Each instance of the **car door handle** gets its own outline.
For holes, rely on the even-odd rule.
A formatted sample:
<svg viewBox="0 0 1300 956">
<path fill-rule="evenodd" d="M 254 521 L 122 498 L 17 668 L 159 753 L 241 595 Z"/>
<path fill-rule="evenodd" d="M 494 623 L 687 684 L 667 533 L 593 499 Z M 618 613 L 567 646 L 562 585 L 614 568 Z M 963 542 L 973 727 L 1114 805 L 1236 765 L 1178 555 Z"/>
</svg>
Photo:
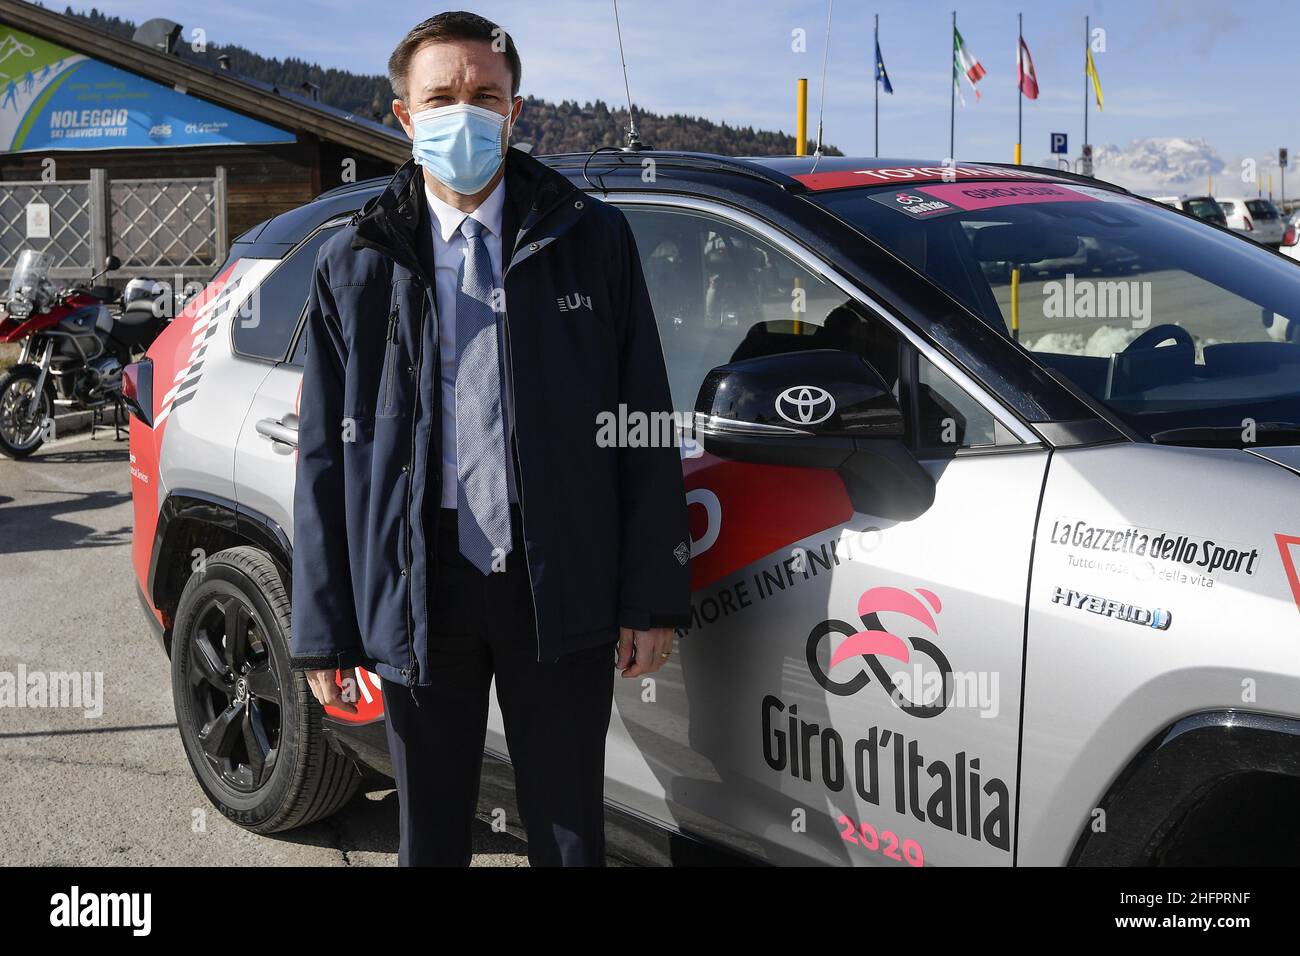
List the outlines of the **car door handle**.
<svg viewBox="0 0 1300 956">
<path fill-rule="evenodd" d="M 282 443 L 297 448 L 298 444 L 298 416 L 294 414 L 287 414 L 280 420 L 265 418 L 256 422 L 255 427 L 259 434 L 273 441 Z"/>
</svg>

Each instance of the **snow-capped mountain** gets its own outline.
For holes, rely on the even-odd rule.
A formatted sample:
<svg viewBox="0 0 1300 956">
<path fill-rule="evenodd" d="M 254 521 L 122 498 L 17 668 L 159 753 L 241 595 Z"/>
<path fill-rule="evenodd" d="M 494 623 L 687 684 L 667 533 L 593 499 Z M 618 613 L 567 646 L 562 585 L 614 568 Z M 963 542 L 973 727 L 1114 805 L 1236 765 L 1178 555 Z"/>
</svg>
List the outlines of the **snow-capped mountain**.
<svg viewBox="0 0 1300 956">
<path fill-rule="evenodd" d="M 1155 195 L 1206 192 L 1209 177 L 1213 176 L 1215 192 L 1240 184 L 1241 166 L 1227 164 L 1216 149 L 1205 139 L 1169 137 L 1134 139 L 1124 148 L 1112 144 L 1094 146 L 1094 176 L 1112 182 L 1144 195 Z M 1267 172 L 1265 161 L 1260 161 L 1260 171 Z M 1056 165 L 1053 161 L 1043 165 Z"/>
</svg>

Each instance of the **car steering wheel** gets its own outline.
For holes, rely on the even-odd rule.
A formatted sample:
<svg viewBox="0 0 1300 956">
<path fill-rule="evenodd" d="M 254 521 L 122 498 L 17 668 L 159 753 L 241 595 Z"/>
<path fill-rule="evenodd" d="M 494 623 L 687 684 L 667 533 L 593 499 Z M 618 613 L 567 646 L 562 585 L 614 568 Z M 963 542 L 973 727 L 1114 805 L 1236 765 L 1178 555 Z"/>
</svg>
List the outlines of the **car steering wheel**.
<svg viewBox="0 0 1300 956">
<path fill-rule="evenodd" d="M 1182 344 L 1194 348 L 1195 344 L 1193 336 L 1184 327 L 1171 323 L 1165 323 L 1153 327 L 1143 332 L 1125 347 L 1124 352 L 1152 348 L 1169 339 L 1173 339 L 1176 344 Z"/>
</svg>

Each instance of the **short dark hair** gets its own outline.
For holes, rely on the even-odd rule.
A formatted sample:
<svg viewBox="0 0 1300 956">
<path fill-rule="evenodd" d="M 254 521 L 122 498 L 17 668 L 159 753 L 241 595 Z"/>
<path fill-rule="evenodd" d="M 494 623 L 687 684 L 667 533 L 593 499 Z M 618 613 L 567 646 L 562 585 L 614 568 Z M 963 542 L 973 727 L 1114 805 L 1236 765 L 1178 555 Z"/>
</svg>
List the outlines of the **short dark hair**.
<svg viewBox="0 0 1300 956">
<path fill-rule="evenodd" d="M 500 38 L 504 38 L 504 54 L 512 74 L 512 96 L 518 94 L 521 82 L 522 68 L 520 57 L 512 39 L 501 27 L 479 15 L 464 11 L 448 11 L 433 16 L 413 27 L 397 46 L 388 61 L 388 77 L 394 93 L 398 99 L 406 101 L 409 66 L 414 54 L 427 43 L 457 40 L 478 40 L 494 44 Z"/>
</svg>

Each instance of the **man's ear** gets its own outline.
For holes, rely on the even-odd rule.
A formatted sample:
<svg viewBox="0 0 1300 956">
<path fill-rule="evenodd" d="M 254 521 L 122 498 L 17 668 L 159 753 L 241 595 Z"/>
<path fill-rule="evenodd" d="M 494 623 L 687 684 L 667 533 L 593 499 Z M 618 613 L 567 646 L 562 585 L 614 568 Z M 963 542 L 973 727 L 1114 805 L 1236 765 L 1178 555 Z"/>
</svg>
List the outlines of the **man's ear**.
<svg viewBox="0 0 1300 956">
<path fill-rule="evenodd" d="M 517 95 L 514 98 L 514 102 L 512 107 L 510 123 L 512 127 L 516 124 L 519 117 L 522 111 L 523 105 L 523 98 Z"/>
<path fill-rule="evenodd" d="M 414 128 L 411 119 L 411 115 L 405 103 L 399 99 L 393 99 L 391 106 L 393 114 L 397 119 L 399 123 L 410 138 L 414 140 Z"/>
</svg>

